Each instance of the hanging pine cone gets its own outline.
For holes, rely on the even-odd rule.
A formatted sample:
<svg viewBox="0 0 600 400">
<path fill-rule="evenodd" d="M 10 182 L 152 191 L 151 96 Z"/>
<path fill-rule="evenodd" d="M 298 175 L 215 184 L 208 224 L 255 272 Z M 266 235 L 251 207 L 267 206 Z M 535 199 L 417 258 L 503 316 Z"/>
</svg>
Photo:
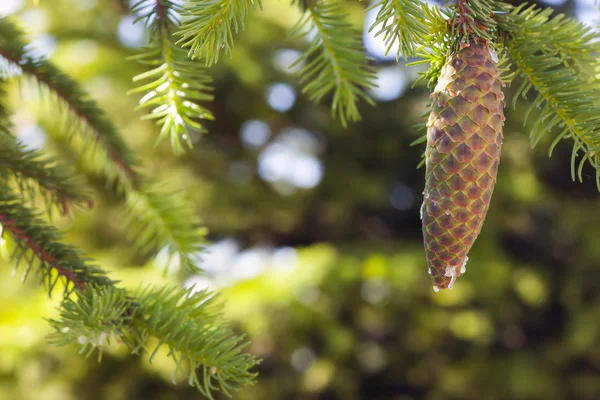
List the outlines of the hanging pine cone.
<svg viewBox="0 0 600 400">
<path fill-rule="evenodd" d="M 433 103 L 427 126 L 426 177 L 423 205 L 421 209 L 426 256 L 435 291 L 445 288 L 451 289 L 457 277 L 464 273 L 469 251 L 480 232 L 489 206 L 496 180 L 502 142 L 504 96 L 497 63 L 497 54 L 484 43 L 473 42 L 449 57 L 432 95 Z"/>
</svg>

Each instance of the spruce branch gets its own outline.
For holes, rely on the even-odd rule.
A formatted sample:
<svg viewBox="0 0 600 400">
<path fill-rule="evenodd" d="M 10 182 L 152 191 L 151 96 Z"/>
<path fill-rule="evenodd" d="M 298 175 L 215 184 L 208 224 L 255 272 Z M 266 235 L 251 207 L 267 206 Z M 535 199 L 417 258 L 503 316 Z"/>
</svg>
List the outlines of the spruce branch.
<svg viewBox="0 0 600 400">
<path fill-rule="evenodd" d="M 428 6 L 419 0 L 381 0 L 369 7 L 366 12 L 380 7 L 374 22 L 369 29 L 369 32 L 378 29 L 374 37 L 383 35 L 382 39 L 387 47 L 386 56 L 394 45 L 398 45 L 396 57 L 397 61 L 402 56 L 405 58 L 416 56 L 417 47 L 424 44 L 423 40 L 425 36 L 429 34 L 426 11 Z"/>
<path fill-rule="evenodd" d="M 213 100 L 211 83 L 212 79 L 206 72 L 203 67 L 188 59 L 185 51 L 167 40 L 159 39 L 162 49 L 150 49 L 145 53 L 134 58 L 138 61 L 154 67 L 153 69 L 136 76 L 134 82 L 151 79 L 152 81 L 128 92 L 133 93 L 147 92 L 145 96 L 141 98 L 139 108 L 152 108 L 151 112 L 143 118 L 156 120 L 157 125 L 162 125 L 157 143 L 169 137 L 174 154 L 182 154 L 186 149 L 193 147 L 191 136 L 192 131 L 203 133 L 207 130 L 197 121 L 202 120 L 214 120 L 214 115 L 200 103 Z"/>
<path fill-rule="evenodd" d="M 63 215 L 67 214 L 71 205 L 86 203 L 91 207 L 92 203 L 92 196 L 83 187 L 82 183 L 69 174 L 66 168 L 54 159 L 37 150 L 28 150 L 16 140 L 12 134 L 12 127 L 7 109 L 3 102 L 6 95 L 3 86 L 4 82 L 0 80 L 0 176 L 4 176 L 5 182 L 19 191 L 28 200 L 33 204 L 36 194 L 40 191 L 47 204 L 53 204 L 59 207 Z"/>
<path fill-rule="evenodd" d="M 134 170 L 138 163 L 133 154 L 110 119 L 85 92 L 76 82 L 46 59 L 32 57 L 29 52 L 21 30 L 7 18 L 0 18 L 0 56 L 12 67 L 17 69 L 27 76 L 32 78 L 43 88 L 61 102 L 68 114 L 71 128 L 84 133 L 91 141 L 102 145 L 112 162 L 105 165 L 105 174 L 114 179 L 123 174 L 134 183 L 139 177 Z"/>
<path fill-rule="evenodd" d="M 128 238 L 134 243 L 136 250 L 142 254 L 146 254 L 159 249 L 165 249 L 168 255 L 168 259 L 178 261 L 180 266 L 192 272 L 199 272 L 191 257 L 203 249 L 205 242 L 206 230 L 202 225 L 191 204 L 181 192 L 168 189 L 166 184 L 155 183 L 145 185 L 138 191 L 131 191 L 127 196 L 124 208 L 124 219 Z"/>
<path fill-rule="evenodd" d="M 66 196 L 85 198 L 77 183 L 51 158 L 45 156 L 38 150 L 26 151 L 11 134 L 8 113 L 0 101 L 0 187 L 0 224 L 15 270 L 24 265 L 23 281 L 36 266 L 50 295 L 60 281 L 65 283 L 59 319 L 50 321 L 56 330 L 50 339 L 58 344 L 79 343 L 82 351 L 88 354 L 99 348 L 99 359 L 105 345 L 111 338 L 124 343 L 135 353 L 147 348 L 149 338 L 157 338 L 158 344 L 152 351 L 151 360 L 159 347 L 166 345 L 178 371 L 189 365 L 189 382 L 210 399 L 216 390 L 229 394 L 242 386 L 252 384 L 256 374 L 250 371 L 258 361 L 242 351 L 248 344 L 243 337 L 235 334 L 221 314 L 222 304 L 216 301 L 213 293 L 181 289 L 174 287 L 159 288 L 147 287 L 131 295 L 111 280 L 76 248 L 62 241 L 62 235 L 23 202 L 23 197 L 15 194 L 8 181 L 12 173 L 18 183 L 31 179 L 43 190 L 59 197 Z M 188 256 L 201 250 L 204 234 L 192 206 L 181 194 L 147 182 L 132 169 L 133 164 L 122 164 L 129 153 L 117 130 L 103 113 L 70 78 L 47 61 L 29 56 L 20 32 L 5 19 L 0 19 L 0 56 L 10 68 L 9 74 L 16 71 L 32 77 L 66 109 L 75 126 L 70 132 L 62 131 L 54 134 L 69 139 L 67 143 L 78 157 L 81 163 L 119 189 L 112 193 L 123 203 L 128 231 L 140 251 L 167 247 L 170 254 L 179 256 L 181 263 L 190 268 L 193 264 Z M 84 130 L 88 135 L 74 136 L 76 130 Z"/>
<path fill-rule="evenodd" d="M 12 175 L 14 183 L 13 187 L 19 190 L 22 195 L 32 203 L 39 188 L 46 203 L 57 205 L 63 215 L 68 214 L 71 205 L 78 205 L 87 204 L 90 208 L 93 203 L 92 195 L 84 189 L 83 182 L 70 174 L 64 166 L 59 164 L 56 160 L 36 150 L 27 150 L 7 133 L 1 132 L 0 137 L 0 174 L 8 172 Z M 11 184 L 8 180 L 3 183 Z"/>
<path fill-rule="evenodd" d="M 350 120 L 354 122 L 360 120 L 357 102 L 361 99 L 374 106 L 373 101 L 363 90 L 375 86 L 375 73 L 368 63 L 369 59 L 365 55 L 360 35 L 347 20 L 343 2 L 336 0 L 309 0 L 304 2 L 305 9 L 304 13 L 290 32 L 290 39 L 294 40 L 307 38 L 313 35 L 308 48 L 292 66 L 305 63 L 300 72 L 301 76 L 301 83 L 305 85 L 302 92 L 307 93 L 312 101 L 317 102 L 333 91 L 332 110 L 332 115 L 338 117 L 345 127 Z"/>
<path fill-rule="evenodd" d="M 88 357 L 97 349 L 98 353 L 98 362 L 102 361 L 102 356 L 105 345 L 109 343 L 111 339 L 123 340 L 125 338 L 124 331 L 131 318 L 131 299 L 125 290 L 111 285 L 99 286 L 90 285 L 84 290 L 78 292 L 76 301 L 71 297 L 67 297 L 61 302 L 59 320 L 50 319 L 49 322 L 56 331 L 48 336 L 49 342 L 58 346 L 64 346 L 79 342 L 80 348 L 80 353 Z"/>
<path fill-rule="evenodd" d="M 512 20 L 519 22 L 513 25 L 506 43 L 507 49 L 523 79 L 522 83 L 513 99 L 513 107 L 519 97 L 525 98 L 534 89 L 538 94 L 524 115 L 526 121 L 534 109 L 541 109 L 540 115 L 532 126 L 530 135 L 532 146 L 536 146 L 544 135 L 555 127 L 559 128 L 560 132 L 549 148 L 549 156 L 561 139 L 571 138 L 575 142 L 572 153 L 571 170 L 572 178 L 582 180 L 583 166 L 587 160 L 596 170 L 596 182 L 600 190 L 600 105 L 597 100 L 600 93 L 600 89 L 586 73 L 583 64 L 592 62 L 598 54 L 599 44 L 593 41 L 594 37 L 584 25 L 561 15 L 551 18 L 548 12 L 532 8 L 519 7 L 512 12 Z M 583 154 L 577 167 L 575 162 L 581 151 Z M 511 26 L 502 22 L 501 27 L 511 30 Z"/>
<path fill-rule="evenodd" d="M 494 34 L 496 27 L 496 21 L 493 17 L 494 5 L 494 0 L 458 0 L 448 9 L 454 14 L 451 22 L 452 28 L 451 36 L 458 39 L 456 43 L 465 45 L 469 43 L 472 39 L 483 40 L 490 42 L 494 39 Z"/>
<path fill-rule="evenodd" d="M 193 294 L 193 289 L 167 288 L 158 288 L 148 287 L 137 292 L 136 297 L 139 302 L 138 312 L 133 315 L 134 323 L 139 321 L 141 328 L 138 332 L 140 338 L 156 337 L 160 341 L 153 351 L 152 355 L 163 345 L 167 346 L 170 355 L 177 365 L 176 371 L 182 368 L 182 363 L 188 363 L 190 367 L 189 384 L 194 386 L 207 397 L 213 399 L 211 392 L 221 391 L 228 395 L 242 386 L 252 385 L 256 374 L 249 371 L 258 362 L 251 356 L 241 351 L 249 344 L 242 336 L 235 336 L 232 331 L 224 322 L 224 318 L 221 313 L 222 305 L 217 300 L 214 293 L 205 290 Z M 199 378 L 196 371 L 200 367 L 201 373 Z"/>
<path fill-rule="evenodd" d="M 22 199 L 14 194 L 6 186 L 5 182 L 0 181 L 4 188 L 0 193 L 0 223 L 4 231 L 14 242 L 14 248 L 11 253 L 10 258 L 15 265 L 15 273 L 21 264 L 25 263 L 25 269 L 21 279 L 24 281 L 34 265 L 38 265 L 42 280 L 50 295 L 61 277 L 66 279 L 65 294 L 69 294 L 74 289 L 83 290 L 88 284 L 105 285 L 113 283 L 102 270 L 95 266 L 90 264 L 88 260 L 84 259 L 76 248 L 62 242 L 62 236 L 55 227 L 44 222 L 34 211 L 23 205 Z"/>
<path fill-rule="evenodd" d="M 420 45 L 416 50 L 416 56 L 421 59 L 405 64 L 411 66 L 423 64 L 429 64 L 428 70 L 424 72 L 419 72 L 420 77 L 414 82 L 413 87 L 422 81 L 426 82 L 428 87 L 432 88 L 436 84 L 448 56 L 453 49 L 455 42 L 450 35 L 450 30 L 448 22 L 450 15 L 447 10 L 442 11 L 436 6 L 431 7 L 424 5 L 423 10 L 425 14 L 428 28 L 428 34 L 420 38 Z"/>
<path fill-rule="evenodd" d="M 256 374 L 249 371 L 258 363 L 251 355 L 242 352 L 247 343 L 242 336 L 236 336 L 221 315 L 222 305 L 215 301 L 214 294 L 206 291 L 195 293 L 190 289 L 171 287 L 141 289 L 132 296 L 107 277 L 102 270 L 92 265 L 72 246 L 62 243 L 61 236 L 56 229 L 37 218 L 34 212 L 23 206 L 18 197 L 6 190 L 0 192 L 0 221 L 5 233 L 15 244 L 10 258 L 18 266 L 26 262 L 26 269 L 23 275 L 23 281 L 34 265 L 38 265 L 43 281 L 50 294 L 62 278 L 65 282 L 64 298 L 60 310 L 60 319 L 50 321 L 56 330 L 50 339 L 59 346 L 79 342 L 82 351 L 88 355 L 98 348 L 100 360 L 104 345 L 112 338 L 124 342 L 134 354 L 145 348 L 150 337 L 158 339 L 159 343 L 152 351 L 151 361 L 159 346 L 166 345 L 169 349 L 169 354 L 177 364 L 176 372 L 184 368 L 184 363 L 190 364 L 189 382 L 210 399 L 213 391 L 222 391 L 228 394 L 242 386 L 252 384 Z M 197 368 L 201 369 L 201 377 L 197 377 Z"/>
<path fill-rule="evenodd" d="M 78 293 L 77 299 L 67 298 L 62 305 L 59 319 L 50 321 L 55 330 L 51 337 L 52 342 L 58 345 L 67 345 L 78 342 L 82 353 L 89 355 L 96 349 L 101 360 L 103 348 L 111 339 L 123 342 L 134 354 L 149 349 L 151 362 L 159 349 L 165 345 L 176 366 L 173 375 L 173 382 L 177 373 L 188 368 L 188 382 L 209 399 L 213 399 L 213 392 L 220 391 L 228 395 L 244 386 L 253 385 L 256 374 L 250 371 L 259 362 L 250 355 L 241 351 L 248 343 L 243 336 L 236 336 L 221 313 L 222 304 L 216 300 L 215 294 L 207 291 L 194 293 L 192 289 L 183 289 L 176 287 L 145 287 L 130 295 L 123 289 L 112 286 L 90 286 Z M 148 342 L 152 338 L 159 340 L 157 345 L 148 349 Z"/>
<path fill-rule="evenodd" d="M 44 87 L 56 94 L 70 114 L 75 116 L 75 122 L 69 131 L 61 131 L 59 139 L 64 139 L 92 175 L 101 174 L 107 181 L 107 186 L 115 186 L 115 197 L 123 204 L 129 215 L 127 219 L 127 230 L 139 249 L 157 249 L 167 248 L 170 254 L 179 257 L 182 265 L 197 272 L 190 261 L 188 250 L 194 252 L 204 244 L 204 231 L 198 228 L 198 221 L 191 211 L 192 207 L 180 196 L 160 190 L 160 196 L 150 197 L 156 192 L 156 188 L 130 166 L 138 163 L 130 164 L 121 161 L 122 157 L 113 149 L 120 148 L 132 163 L 135 158 L 122 139 L 119 132 L 102 109 L 97 106 L 74 81 L 46 60 L 33 60 L 27 56 L 26 46 L 17 28 L 5 19 L 0 19 L 0 57 L 9 54 L 22 61 L 14 65 L 25 73 L 30 74 Z M 78 129 L 87 132 L 82 141 L 73 141 L 72 137 Z M 115 143 L 119 145 L 104 147 L 104 151 L 93 143 Z M 137 231 L 139 235 L 130 234 Z"/>
<path fill-rule="evenodd" d="M 498 3 L 501 12 L 496 13 L 499 28 L 510 38 L 518 37 L 537 42 L 537 47 L 540 51 L 558 55 L 567 65 L 577 67 L 579 71 L 585 73 L 586 69 L 580 67 L 588 63 L 596 63 L 600 49 L 600 45 L 592 28 L 574 19 L 565 17 L 562 13 L 553 17 L 554 10 L 551 8 L 541 9 L 533 5 L 522 4 L 516 7 L 503 3 Z"/>
<path fill-rule="evenodd" d="M 142 176 L 139 185 L 135 187 L 122 175 L 115 184 L 103 174 L 103 166 L 111 161 L 106 154 L 77 141 L 69 139 L 68 134 L 61 130 L 49 130 L 48 133 L 54 141 L 61 144 L 68 153 L 77 154 L 79 170 L 92 182 L 97 182 L 100 190 L 105 185 L 109 190 L 104 194 L 121 209 L 121 221 L 126 237 L 134 244 L 134 249 L 147 256 L 149 252 L 166 249 L 169 256 L 179 260 L 179 265 L 195 273 L 199 270 L 191 261 L 191 256 L 204 246 L 206 232 L 194 210 L 193 203 L 184 195 L 183 191 L 166 182 L 154 182 Z M 114 190 L 115 186 L 123 190 Z"/>
<path fill-rule="evenodd" d="M 173 42 L 173 31 L 179 24 L 177 16 L 182 8 L 169 0 L 156 0 L 153 6 L 148 9 L 138 20 L 144 20 L 152 32 L 151 42 L 145 52 L 131 58 L 152 69 L 134 77 L 134 82 L 151 80 L 128 93 L 145 93 L 138 108 L 152 108 L 151 112 L 143 118 L 156 120 L 157 125 L 163 125 L 156 144 L 169 137 L 174 154 L 182 154 L 186 148 L 192 148 L 191 132 L 203 132 L 207 131 L 198 121 L 214 119 L 212 113 L 201 104 L 213 100 L 211 79 L 203 65 L 188 59 L 187 52 Z M 143 0 L 132 6 L 132 13 L 139 12 L 147 7 L 147 1 Z"/>
<path fill-rule="evenodd" d="M 186 18 L 177 34 L 182 37 L 176 42 L 184 48 L 189 48 L 189 55 L 192 59 L 204 58 L 207 66 L 217 63 L 222 50 L 226 55 L 231 55 L 234 45 L 233 36 L 245 28 L 245 20 L 252 10 L 262 9 L 262 0 L 189 0 L 180 14 Z"/>
</svg>

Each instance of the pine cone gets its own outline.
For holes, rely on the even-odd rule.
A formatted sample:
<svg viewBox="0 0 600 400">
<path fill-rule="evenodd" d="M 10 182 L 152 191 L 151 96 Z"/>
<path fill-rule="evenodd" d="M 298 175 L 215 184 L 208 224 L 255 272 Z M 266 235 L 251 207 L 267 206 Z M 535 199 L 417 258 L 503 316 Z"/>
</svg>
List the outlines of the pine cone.
<svg viewBox="0 0 600 400">
<path fill-rule="evenodd" d="M 503 109 L 505 105 L 496 53 L 483 43 L 473 42 L 449 57 L 432 95 L 433 103 L 427 126 L 426 177 L 423 205 L 421 209 L 426 256 L 430 274 L 434 283 L 434 291 L 446 288 L 451 289 L 457 277 L 464 273 L 469 251 L 480 233 L 490 202 L 496 180 L 502 142 L 504 118 Z"/>
</svg>

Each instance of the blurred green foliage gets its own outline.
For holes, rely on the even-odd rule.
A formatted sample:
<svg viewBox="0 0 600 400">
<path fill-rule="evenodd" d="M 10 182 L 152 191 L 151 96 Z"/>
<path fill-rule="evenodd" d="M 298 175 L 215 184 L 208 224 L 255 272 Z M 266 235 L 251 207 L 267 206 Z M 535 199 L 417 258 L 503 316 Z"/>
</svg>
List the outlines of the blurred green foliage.
<svg viewBox="0 0 600 400">
<path fill-rule="evenodd" d="M 206 276 L 187 277 L 185 283 L 218 288 L 227 305 L 227 314 L 252 340 L 250 351 L 263 359 L 257 385 L 237 395 L 238 399 L 394 399 L 600 399 L 600 245 L 600 198 L 595 188 L 593 171 L 584 169 L 584 183 L 570 182 L 570 144 L 560 144 L 551 158 L 547 158 L 547 142 L 531 151 L 526 128 L 522 128 L 524 104 L 507 110 L 504 147 L 496 191 L 481 235 L 471 253 L 467 271 L 453 290 L 434 294 L 425 264 L 419 216 L 423 171 L 416 169 L 422 149 L 408 146 L 419 134 L 413 126 L 419 122 L 429 95 L 425 87 L 405 88 L 402 97 L 362 108 L 363 121 L 344 129 L 331 118 L 328 104 L 314 105 L 298 92 L 298 79 L 286 69 L 290 50 L 307 44 L 286 41 L 284 32 L 296 22 L 298 11 L 286 3 L 265 1 L 264 10 L 248 19 L 246 30 L 237 36 L 232 58 L 223 58 L 209 70 L 215 81 L 215 101 L 209 105 L 217 120 L 205 123 L 209 133 L 194 138 L 194 150 L 175 159 L 167 142 L 153 149 L 157 128 L 134 111 L 138 98 L 124 94 L 134 86 L 130 79 L 144 69 L 124 58 L 138 51 L 131 39 L 137 34 L 118 2 L 54 0 L 35 5 L 27 1 L 16 14 L 46 51 L 53 47 L 52 60 L 85 85 L 126 134 L 126 139 L 139 153 L 146 174 L 187 185 L 216 245 L 202 255 Z M 172 366 L 164 353 L 151 364 L 127 354 L 118 346 L 105 352 L 102 363 L 79 356 L 74 348 L 55 348 L 45 341 L 50 328 L 44 318 L 56 317 L 57 299 L 48 300 L 33 278 L 24 285 L 11 277 L 11 266 L 2 263 L 0 299 L 0 400 L 52 399 L 118 400 L 199 398 L 198 393 L 184 383 L 174 386 L 169 382 Z M 58 220 L 69 241 L 82 247 L 127 286 L 136 287 L 139 282 L 179 281 L 179 274 L 163 277 L 156 261 L 136 257 L 120 226 L 118 211 L 100 197 L 93 211 L 79 211 L 72 220 Z M 14 89 L 14 99 L 23 98 L 13 120 L 25 143 L 33 125 L 47 132 L 45 146 L 65 158 L 64 145 L 50 133 L 60 127 L 44 103 Z M 291 88 L 296 96 L 289 111 L 279 112 L 269 106 L 269 97 L 278 90 Z M 376 68 L 403 76 L 409 86 L 418 71 L 378 58 Z M 361 4 L 348 6 L 357 24 L 361 23 Z M 306 164 L 290 162 L 301 153 Z M 279 158 L 266 159 L 279 148 Z"/>
</svg>

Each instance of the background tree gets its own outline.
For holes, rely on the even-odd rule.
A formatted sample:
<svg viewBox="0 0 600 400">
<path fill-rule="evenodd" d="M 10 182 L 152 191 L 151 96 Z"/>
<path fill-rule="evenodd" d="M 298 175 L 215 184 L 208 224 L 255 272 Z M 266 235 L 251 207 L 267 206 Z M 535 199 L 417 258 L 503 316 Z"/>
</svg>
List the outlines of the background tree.
<svg viewBox="0 0 600 400">
<path fill-rule="evenodd" d="M 317 107 L 299 96 L 290 102 L 296 78 L 288 74 L 288 65 L 298 57 L 290 47 L 304 44 L 284 41 L 282 35 L 301 15 L 287 5 L 270 4 L 247 19 L 244 33 L 237 36 L 231 59 L 224 57 L 208 72 L 214 76 L 215 102 L 199 104 L 210 110 L 216 122 L 203 121 L 210 134 L 200 137 L 183 116 L 195 123 L 201 118 L 176 104 L 166 110 L 177 114 L 156 112 L 163 134 L 184 149 L 188 138 L 197 144 L 180 159 L 171 158 L 169 146 L 154 147 L 153 130 L 129 111 L 138 97 L 122 98 L 131 77 L 149 68 L 121 62 L 127 52 L 115 37 L 119 8 L 100 4 L 92 11 L 64 6 L 67 1 L 45 6 L 47 31 L 59 40 L 52 60 L 85 83 L 119 125 L 127 128 L 127 142 L 154 161 L 143 165 L 146 176 L 167 177 L 187 187 L 197 212 L 217 238 L 234 236 L 245 250 L 240 253 L 231 240 L 221 241 L 203 254 L 205 275 L 192 277 L 185 282 L 219 287 L 227 299 L 227 316 L 239 322 L 252 339 L 250 352 L 263 358 L 260 384 L 239 393 L 240 398 L 382 398 L 435 396 L 469 398 L 595 397 L 598 389 L 594 385 L 595 301 L 593 275 L 599 257 L 594 249 L 595 213 L 580 213 L 597 205 L 593 169 L 582 165 L 583 185 L 572 185 L 564 164 L 571 151 L 560 143 L 549 161 L 542 152 L 531 154 L 521 132 L 522 107 L 507 111 L 506 141 L 498 187 L 488 221 L 472 257 L 469 273 L 452 292 L 432 297 L 423 257 L 418 215 L 421 172 L 414 170 L 420 155 L 408 144 L 418 137 L 413 127 L 426 109 L 428 89 L 422 85 L 392 103 L 383 101 L 386 93 L 373 89 L 367 92 L 381 103 L 376 108 L 341 101 L 336 104 L 355 104 L 365 120 L 344 129 L 331 120 L 326 97 Z M 89 364 L 86 376 L 66 372 L 81 370 L 81 361 L 62 348 L 59 352 L 45 346 L 40 332 L 44 363 L 34 356 L 19 359 L 18 340 L 7 340 L 7 382 L 0 391 L 9 398 L 34 396 L 36 378 L 30 368 L 42 368 L 44 393 L 83 398 L 158 396 L 198 396 L 182 386 L 180 394 L 162 383 L 163 364 L 160 350 L 150 376 L 119 348 L 105 349 L 103 364 Z M 122 238 L 112 204 L 123 198 L 99 198 L 91 213 L 80 213 L 70 222 L 54 220 L 69 232 L 66 239 L 83 247 L 127 287 L 163 272 L 164 264 L 153 274 L 154 261 L 139 258 Z M 82 171 L 92 185 L 106 184 L 85 170 L 87 158 L 72 159 L 71 143 L 61 140 L 59 123 L 28 94 L 11 107 L 22 111 L 13 118 L 17 137 L 26 142 L 35 124 L 47 134 L 46 148 Z M 48 316 L 21 287 L 18 298 L 8 294 L 1 320 L 7 332 L 18 332 L 19 318 Z M 415 73 L 373 51 L 380 82 L 390 71 L 410 82 Z M 348 4 L 349 21 L 362 21 L 362 5 Z M 154 71 L 157 89 L 171 78 L 160 69 Z M 142 56 L 160 68 L 164 52 Z M 86 63 L 73 62 L 86 57 L 84 49 L 95 48 L 96 56 Z M 50 360 L 68 360 L 72 367 L 56 369 Z M 73 14 L 74 27 L 61 24 L 67 10 Z M 156 91 L 157 105 L 169 98 L 169 92 Z M 17 359 L 27 360 L 24 368 L 11 367 Z M 111 381 L 92 394 L 88 387 Z M 131 20 L 125 16 L 120 25 L 123 33 Z M 37 15 L 22 13 L 25 22 Z M 299 36 L 309 25 L 298 25 Z M 174 281 L 182 277 L 174 273 L 167 278 Z M 135 30 L 120 37 L 132 39 Z M 203 92 L 208 80 L 199 79 Z M 549 144 L 556 137 L 540 137 Z M 124 264 L 147 266 L 119 268 Z M 31 316 L 23 310 L 38 310 Z"/>
</svg>

